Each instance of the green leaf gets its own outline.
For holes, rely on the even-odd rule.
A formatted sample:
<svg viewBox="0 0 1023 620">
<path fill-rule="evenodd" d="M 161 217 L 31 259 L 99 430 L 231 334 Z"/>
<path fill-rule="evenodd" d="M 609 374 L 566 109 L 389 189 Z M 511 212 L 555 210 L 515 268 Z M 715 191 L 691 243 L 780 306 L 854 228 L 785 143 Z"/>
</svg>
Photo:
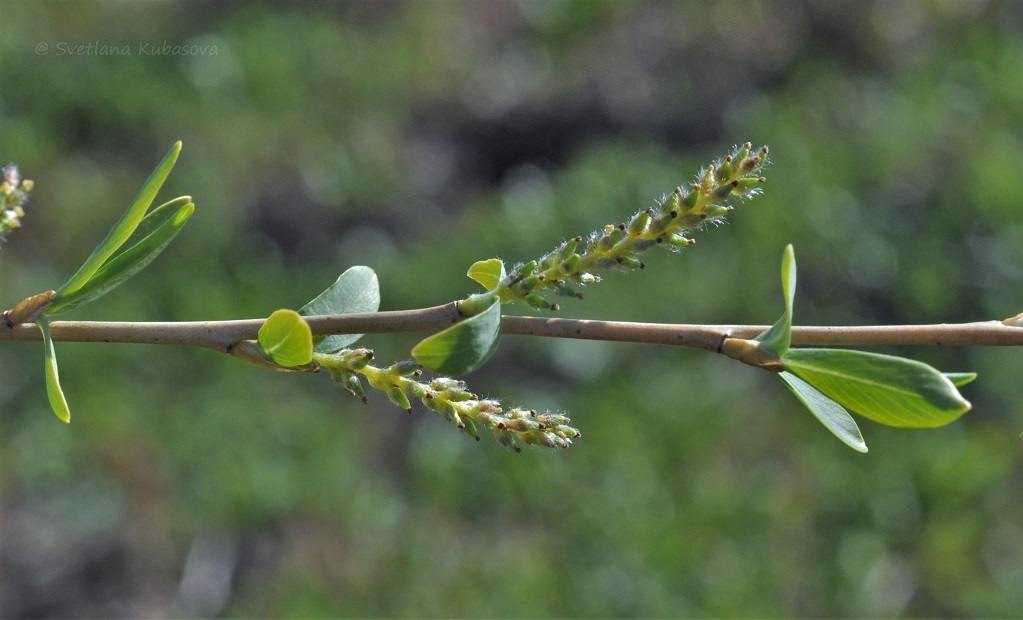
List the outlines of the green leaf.
<svg viewBox="0 0 1023 620">
<path fill-rule="evenodd" d="M 783 314 L 771 328 L 758 336 L 755 341 L 774 352 L 779 356 L 784 356 L 790 347 L 792 316 L 796 283 L 796 266 L 793 247 L 790 243 L 784 251 L 781 266 L 781 278 L 783 293 L 785 300 L 785 310 Z"/>
<path fill-rule="evenodd" d="M 78 270 L 57 292 L 54 303 L 59 303 L 65 297 L 74 293 L 84 286 L 110 256 L 128 240 L 139 224 L 174 165 L 181 149 L 182 143 L 177 141 L 147 180 L 121 218 Z"/>
<path fill-rule="evenodd" d="M 380 302 L 379 284 L 376 274 L 371 268 L 364 266 L 354 266 L 345 271 L 332 285 L 298 311 L 303 316 L 363 313 L 377 312 Z M 349 346 L 360 338 L 363 334 L 342 334 L 344 335 L 318 336 L 314 339 L 316 353 L 332 353 Z"/>
<path fill-rule="evenodd" d="M 56 315 L 95 300 L 121 284 L 150 264 L 167 246 L 177 235 L 194 212 L 194 204 L 187 201 L 187 197 L 183 197 L 162 206 L 150 213 L 124 246 L 109 259 L 83 286 L 73 293 L 65 295 L 47 309 L 46 315 Z M 185 204 L 179 206 L 180 200 L 186 200 Z M 145 224 L 145 234 L 139 234 L 143 229 Z"/>
<path fill-rule="evenodd" d="M 59 382 L 57 362 L 48 320 L 41 317 L 35 322 L 42 334 L 44 346 L 45 379 L 48 399 L 52 409 L 59 419 L 66 423 L 70 423 L 70 411 Z"/>
<path fill-rule="evenodd" d="M 849 447 L 865 454 L 868 450 L 858 427 L 851 415 L 839 404 L 826 396 L 794 374 L 784 371 L 779 373 L 779 377 L 795 395 L 828 430 Z"/>
<path fill-rule="evenodd" d="M 869 352 L 834 349 L 796 348 L 787 352 L 782 361 L 785 369 L 800 377 L 821 392 L 851 411 L 887 426 L 911 428 L 930 428 L 942 426 L 953 421 L 970 409 L 970 403 L 961 396 L 952 381 L 934 368 L 917 361 Z"/>
<path fill-rule="evenodd" d="M 489 291 L 494 290 L 505 277 L 506 273 L 504 263 L 500 259 L 494 258 L 483 261 L 478 261 L 472 265 L 467 273 L 468 277 L 481 284 Z"/>
<path fill-rule="evenodd" d="M 454 376 L 464 375 L 482 366 L 497 348 L 501 330 L 501 304 L 495 299 L 488 309 L 429 337 L 418 343 L 412 351 L 413 358 L 425 367 L 438 372 Z"/>
<path fill-rule="evenodd" d="M 971 382 L 977 378 L 977 373 L 942 373 L 957 387 L 961 387 Z"/>
<path fill-rule="evenodd" d="M 313 347 L 311 330 L 299 314 L 293 310 L 283 309 L 272 313 L 258 331 L 258 342 L 265 353 L 278 365 L 286 367 L 295 367 L 307 364 L 312 360 Z"/>
</svg>

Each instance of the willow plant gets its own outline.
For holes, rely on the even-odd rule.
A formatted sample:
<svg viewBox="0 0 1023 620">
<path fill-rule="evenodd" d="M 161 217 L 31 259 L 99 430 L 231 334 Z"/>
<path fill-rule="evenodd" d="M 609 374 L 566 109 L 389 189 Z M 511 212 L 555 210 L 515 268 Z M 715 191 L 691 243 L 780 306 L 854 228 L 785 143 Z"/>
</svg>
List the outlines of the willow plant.
<svg viewBox="0 0 1023 620">
<path fill-rule="evenodd" d="M 792 327 L 797 265 L 791 244 L 783 253 L 781 272 L 784 312 L 772 326 L 704 326 L 584 321 L 570 319 L 503 316 L 504 304 L 523 304 L 540 312 L 558 312 L 561 299 L 583 299 L 582 289 L 600 282 L 603 271 L 642 271 L 646 252 L 659 249 L 675 254 L 694 245 L 693 233 L 722 222 L 738 202 L 761 193 L 769 150 L 746 143 L 700 171 L 692 183 L 679 186 L 623 222 L 606 225 L 585 236 L 572 236 L 545 255 L 509 266 L 496 257 L 475 262 L 466 273 L 485 290 L 444 305 L 413 310 L 381 311 L 377 276 L 368 266 L 352 266 L 321 294 L 296 310 L 281 309 L 264 319 L 214 322 L 136 323 L 53 321 L 53 317 L 94 301 L 146 267 L 174 239 L 196 210 L 188 195 L 149 209 L 182 150 L 179 141 L 168 152 L 107 236 L 61 287 L 31 296 L 3 313 L 0 340 L 42 340 L 48 401 L 59 419 L 70 423 L 71 413 L 59 381 L 54 341 L 161 343 L 208 347 L 277 371 L 325 372 L 351 395 L 366 401 L 368 389 L 379 392 L 410 413 L 417 401 L 477 440 L 486 431 L 517 452 L 524 445 L 567 448 L 581 435 L 566 415 L 506 405 L 474 394 L 459 377 L 479 368 L 497 351 L 502 333 L 658 343 L 702 348 L 775 374 L 831 433 L 851 448 L 864 453 L 868 449 L 850 411 L 890 427 L 931 428 L 949 424 L 971 408 L 957 388 L 975 378 L 974 373 L 943 373 L 919 361 L 858 350 L 798 347 L 793 344 L 1023 344 L 1019 318 L 958 325 L 806 328 Z M 430 333 L 410 351 L 412 359 L 380 364 L 372 349 L 354 346 L 366 333 L 400 332 Z M 32 185 L 9 165 L 0 188 L 0 239 L 18 226 Z"/>
</svg>

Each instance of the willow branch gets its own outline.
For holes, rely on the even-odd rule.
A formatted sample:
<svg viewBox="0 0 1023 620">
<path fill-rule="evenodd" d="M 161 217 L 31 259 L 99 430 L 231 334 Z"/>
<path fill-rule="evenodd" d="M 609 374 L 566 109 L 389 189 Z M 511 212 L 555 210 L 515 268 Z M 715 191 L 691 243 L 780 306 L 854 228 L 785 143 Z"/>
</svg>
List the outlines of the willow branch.
<svg viewBox="0 0 1023 620">
<path fill-rule="evenodd" d="M 513 316 L 503 316 L 503 334 L 515 335 L 643 343 L 690 347 L 719 352 L 725 338 L 752 338 L 769 328 L 765 325 L 704 325 L 648 323 Z M 817 346 L 941 345 L 950 346 L 1023 346 L 1023 328 L 995 321 L 921 325 L 865 326 L 793 326 L 792 345 Z M 255 339 L 264 319 L 223 321 L 169 322 L 54 321 L 50 325 L 54 341 L 187 345 L 229 352 L 238 341 Z M 433 333 L 462 320 L 455 303 L 413 310 L 356 314 L 311 316 L 305 318 L 315 335 L 379 333 Z M 0 328 L 0 340 L 21 341 L 41 340 L 40 332 L 33 324 Z"/>
</svg>

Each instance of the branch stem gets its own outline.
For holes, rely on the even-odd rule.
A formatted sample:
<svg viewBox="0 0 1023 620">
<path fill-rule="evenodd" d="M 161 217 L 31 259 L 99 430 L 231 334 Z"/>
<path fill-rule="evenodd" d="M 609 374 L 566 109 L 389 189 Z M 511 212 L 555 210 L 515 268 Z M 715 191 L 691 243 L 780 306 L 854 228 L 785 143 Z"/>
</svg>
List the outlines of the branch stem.
<svg viewBox="0 0 1023 620">
<path fill-rule="evenodd" d="M 629 342 L 693 347 L 719 353 L 724 338 L 752 338 L 769 328 L 765 325 L 701 325 L 648 323 L 512 316 L 503 316 L 503 334 Z M 998 321 L 949 324 L 873 326 L 793 326 L 792 345 L 831 346 L 926 345 L 964 346 L 1023 346 L 1023 328 L 1006 325 Z M 203 347 L 227 353 L 237 341 L 255 339 L 264 319 L 223 321 L 169 322 L 52 321 L 50 327 L 54 341 L 185 345 Z M 461 319 L 455 303 L 413 310 L 341 315 L 325 315 L 305 317 L 315 335 L 363 333 L 436 333 Z M 0 341 L 39 341 L 42 335 L 33 324 L 12 327 L 0 326 Z"/>
</svg>

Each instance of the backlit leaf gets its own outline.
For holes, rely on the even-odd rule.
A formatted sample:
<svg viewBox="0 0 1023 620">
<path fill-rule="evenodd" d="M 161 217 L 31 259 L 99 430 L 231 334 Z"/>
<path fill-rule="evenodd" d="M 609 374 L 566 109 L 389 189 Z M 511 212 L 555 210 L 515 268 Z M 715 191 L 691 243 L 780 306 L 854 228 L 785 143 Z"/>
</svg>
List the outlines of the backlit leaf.
<svg viewBox="0 0 1023 620">
<path fill-rule="evenodd" d="M 495 299 L 488 309 L 454 325 L 423 340 L 412 350 L 413 357 L 425 367 L 438 372 L 454 376 L 464 375 L 482 366 L 497 348 L 501 330 L 501 304 Z"/>
<path fill-rule="evenodd" d="M 917 361 L 869 352 L 834 349 L 797 348 L 789 350 L 782 360 L 785 370 L 797 375 L 822 393 L 851 411 L 885 425 L 910 428 L 931 428 L 948 424 L 970 409 L 970 403 L 961 396 L 952 381 L 934 368 Z"/>
<path fill-rule="evenodd" d="M 278 365 L 286 367 L 295 367 L 307 364 L 312 360 L 313 347 L 311 330 L 298 313 L 292 310 L 282 309 L 271 314 L 258 331 L 258 342 L 265 353 Z"/>
<path fill-rule="evenodd" d="M 824 426 L 840 440 L 852 449 L 862 453 L 867 453 L 867 448 L 859 429 L 852 417 L 843 407 L 817 390 L 794 374 L 784 371 L 778 374 L 784 383 Z"/>
</svg>

